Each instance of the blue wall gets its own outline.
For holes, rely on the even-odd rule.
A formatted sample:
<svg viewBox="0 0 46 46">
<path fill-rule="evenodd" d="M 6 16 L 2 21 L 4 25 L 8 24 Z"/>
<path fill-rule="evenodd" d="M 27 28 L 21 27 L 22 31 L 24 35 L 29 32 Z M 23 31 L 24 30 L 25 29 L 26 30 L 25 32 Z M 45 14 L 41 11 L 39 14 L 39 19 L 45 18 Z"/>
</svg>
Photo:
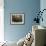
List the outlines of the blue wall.
<svg viewBox="0 0 46 46">
<path fill-rule="evenodd" d="M 46 26 L 46 10 L 43 12 L 42 18 L 43 16 L 43 21 L 44 22 L 40 21 L 40 25 L 44 26 L 45 28 Z M 46 9 L 46 4 L 46 0 L 41 0 L 40 3 L 40 10 L 43 11 L 41 10 Z"/>
<path fill-rule="evenodd" d="M 25 36 L 30 30 L 31 32 L 32 24 L 34 17 L 36 17 L 36 16 L 35 12 L 39 10 L 37 9 L 40 9 L 40 1 L 38 0 L 4 0 L 4 34 L 5 38 L 4 36 L 5 40 L 10 41 L 17 41 L 21 38 Z M 16 11 L 23 11 L 25 15 L 25 24 L 23 25 L 11 25 L 10 22 L 10 13 L 16 13 Z"/>
</svg>

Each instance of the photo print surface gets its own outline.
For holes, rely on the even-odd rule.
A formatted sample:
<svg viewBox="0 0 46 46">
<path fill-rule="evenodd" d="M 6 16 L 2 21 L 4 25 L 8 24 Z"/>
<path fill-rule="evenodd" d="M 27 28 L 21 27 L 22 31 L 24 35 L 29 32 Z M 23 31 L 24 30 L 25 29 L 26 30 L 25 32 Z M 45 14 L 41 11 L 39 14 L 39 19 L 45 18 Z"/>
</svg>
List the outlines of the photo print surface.
<svg viewBox="0 0 46 46">
<path fill-rule="evenodd" d="M 24 24 L 24 14 L 11 14 L 11 24 Z"/>
</svg>

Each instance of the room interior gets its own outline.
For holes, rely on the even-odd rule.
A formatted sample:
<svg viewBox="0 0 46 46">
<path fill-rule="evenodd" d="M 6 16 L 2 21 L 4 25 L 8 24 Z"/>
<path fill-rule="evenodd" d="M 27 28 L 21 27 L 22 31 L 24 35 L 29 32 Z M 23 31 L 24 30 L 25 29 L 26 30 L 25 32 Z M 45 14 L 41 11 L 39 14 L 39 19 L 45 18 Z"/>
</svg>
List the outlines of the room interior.
<svg viewBox="0 0 46 46">
<path fill-rule="evenodd" d="M 46 7 L 45 4 L 46 4 L 46 0 L 0 0 L 0 46 L 46 46 L 46 16 L 45 15 L 46 15 Z M 36 21 L 34 21 L 34 18 L 36 18 L 37 16 L 38 15 L 38 17 L 41 17 L 40 15 L 37 14 L 39 13 L 39 10 L 41 15 L 41 11 L 43 11 L 45 9 L 45 11 L 43 12 L 43 14 L 42 14 L 42 19 L 41 18 L 39 19 L 40 20 L 38 24 Z M 20 16 L 22 16 L 20 17 Z M 29 32 L 31 32 L 29 33 Z M 14 17 L 13 17 L 14 16 Z M 43 21 L 42 20 L 43 20 Z M 30 41 L 31 40 L 31 41 Z"/>
</svg>

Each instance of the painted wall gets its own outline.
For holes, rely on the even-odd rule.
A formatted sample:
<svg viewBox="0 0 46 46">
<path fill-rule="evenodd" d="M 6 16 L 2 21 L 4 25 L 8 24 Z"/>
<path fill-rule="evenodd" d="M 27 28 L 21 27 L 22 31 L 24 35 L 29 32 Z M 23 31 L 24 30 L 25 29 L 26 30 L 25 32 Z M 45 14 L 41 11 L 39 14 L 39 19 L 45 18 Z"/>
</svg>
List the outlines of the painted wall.
<svg viewBox="0 0 46 46">
<path fill-rule="evenodd" d="M 36 16 L 35 12 L 39 11 L 40 7 L 40 1 L 38 0 L 4 0 L 4 32 L 5 40 L 10 41 L 17 41 L 21 38 L 25 36 L 30 30 L 31 32 L 32 26 L 32 22 L 34 25 L 33 20 L 35 16 L 36 18 Z M 10 13 L 16 13 L 16 11 L 20 11 L 21 12 L 22 11 L 24 13 L 25 17 L 25 24 L 23 25 L 11 25 L 10 22 Z"/>
<path fill-rule="evenodd" d="M 44 11 L 42 16 L 44 20 L 43 19 L 43 23 L 41 20 L 40 25 L 41 25 L 46 27 L 46 19 L 45 21 L 46 17 L 46 11 Z M 40 3 L 40 7 L 41 11 L 44 9 L 46 9 L 46 0 L 41 0 Z"/>
</svg>

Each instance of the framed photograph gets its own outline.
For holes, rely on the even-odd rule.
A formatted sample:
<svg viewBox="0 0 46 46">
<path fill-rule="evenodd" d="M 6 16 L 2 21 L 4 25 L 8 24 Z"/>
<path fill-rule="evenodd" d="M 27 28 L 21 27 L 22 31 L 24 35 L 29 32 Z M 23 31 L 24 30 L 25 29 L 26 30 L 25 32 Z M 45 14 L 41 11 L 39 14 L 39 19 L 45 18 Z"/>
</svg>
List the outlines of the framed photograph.
<svg viewBox="0 0 46 46">
<path fill-rule="evenodd" d="M 24 24 L 24 14 L 15 13 L 11 13 L 10 18 L 11 16 L 11 21 L 10 19 L 11 24 Z"/>
</svg>

